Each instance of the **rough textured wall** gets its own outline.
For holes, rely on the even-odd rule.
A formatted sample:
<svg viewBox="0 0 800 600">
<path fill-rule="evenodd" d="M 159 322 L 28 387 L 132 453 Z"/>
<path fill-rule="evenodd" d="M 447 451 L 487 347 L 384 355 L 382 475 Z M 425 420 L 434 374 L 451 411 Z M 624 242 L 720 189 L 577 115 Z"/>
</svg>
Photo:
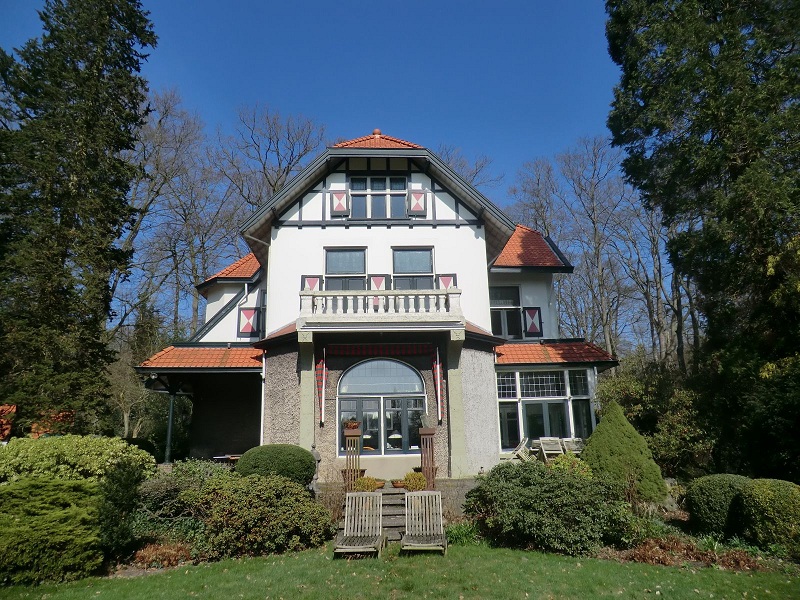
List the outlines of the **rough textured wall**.
<svg viewBox="0 0 800 600">
<path fill-rule="evenodd" d="M 482 467 L 486 472 L 499 462 L 499 444 L 498 415 L 494 361 L 492 352 L 465 346 L 462 351 L 461 364 L 464 397 L 465 429 L 467 449 L 467 458 L 473 473 L 477 474 Z"/>
<path fill-rule="evenodd" d="M 298 368 L 298 353 L 296 345 L 271 348 L 266 355 L 265 405 L 264 426 L 264 440 L 266 444 L 274 443 L 299 444 L 300 386 Z"/>
<path fill-rule="evenodd" d="M 344 457 L 338 456 L 337 423 L 337 397 L 338 383 L 345 370 L 367 359 L 355 357 L 329 357 L 327 361 L 328 373 L 326 392 L 325 425 L 320 427 L 320 410 L 319 403 L 315 401 L 316 447 L 321 456 L 320 469 L 320 481 L 333 483 L 341 480 L 341 470 L 344 466 Z M 437 420 L 437 408 L 430 356 L 408 356 L 397 359 L 418 370 L 424 381 L 426 393 L 426 413 L 437 430 L 434 440 L 434 455 L 439 477 L 447 477 L 449 451 L 446 400 L 443 408 L 443 419 L 440 425 Z M 369 475 L 384 478 L 394 476 L 390 467 L 387 471 L 385 465 L 395 462 L 403 465 L 400 470 L 404 472 L 410 470 L 407 463 L 420 466 L 420 455 L 403 455 L 403 457 L 384 457 L 383 472 L 379 462 L 372 457 L 361 458 L 367 462 L 371 462 L 376 465 L 376 469 L 370 469 Z M 446 399 L 447 387 L 445 380 L 442 385 L 442 395 Z"/>
<path fill-rule="evenodd" d="M 259 373 L 198 375 L 192 382 L 194 391 L 191 427 L 190 432 L 190 456 L 197 458 L 210 458 L 215 455 L 232 454 L 239 454 L 259 444 L 260 410 L 260 395 L 261 389 Z"/>
</svg>

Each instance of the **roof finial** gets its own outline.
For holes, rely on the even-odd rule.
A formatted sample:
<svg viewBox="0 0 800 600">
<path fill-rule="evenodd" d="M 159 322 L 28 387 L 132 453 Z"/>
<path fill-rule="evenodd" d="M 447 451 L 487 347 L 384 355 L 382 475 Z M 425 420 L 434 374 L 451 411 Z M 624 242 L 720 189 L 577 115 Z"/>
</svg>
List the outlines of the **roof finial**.
<svg viewBox="0 0 800 600">
<path fill-rule="evenodd" d="M 377 128 L 373 130 L 373 135 L 376 137 L 380 137 L 381 135 L 381 130 Z"/>
</svg>

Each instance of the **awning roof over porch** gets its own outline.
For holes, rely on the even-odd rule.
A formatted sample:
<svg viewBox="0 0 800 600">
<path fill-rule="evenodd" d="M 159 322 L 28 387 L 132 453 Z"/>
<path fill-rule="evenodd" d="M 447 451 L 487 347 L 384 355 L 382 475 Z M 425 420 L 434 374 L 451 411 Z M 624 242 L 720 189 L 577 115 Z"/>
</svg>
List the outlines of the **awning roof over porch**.
<svg viewBox="0 0 800 600">
<path fill-rule="evenodd" d="M 221 346 L 198 345 L 176 345 L 170 346 L 144 361 L 137 369 L 144 371 L 160 370 L 165 371 L 213 370 L 217 369 L 234 370 L 260 370 L 262 366 L 262 351 L 249 346 L 230 346 L 226 344 Z"/>
<path fill-rule="evenodd" d="M 601 368 L 610 368 L 618 364 L 613 357 L 597 345 L 581 340 L 564 340 L 533 343 L 507 343 L 495 348 L 497 365 L 544 364 L 594 364 Z"/>
</svg>

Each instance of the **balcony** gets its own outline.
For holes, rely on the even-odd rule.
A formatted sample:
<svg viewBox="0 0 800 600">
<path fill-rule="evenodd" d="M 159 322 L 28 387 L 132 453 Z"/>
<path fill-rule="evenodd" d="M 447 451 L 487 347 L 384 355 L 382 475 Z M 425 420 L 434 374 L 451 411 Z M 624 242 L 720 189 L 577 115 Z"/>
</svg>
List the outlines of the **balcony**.
<svg viewBox="0 0 800 600">
<path fill-rule="evenodd" d="M 442 330 L 463 329 L 465 323 L 460 302 L 461 290 L 456 287 L 442 290 L 374 290 L 300 291 L 301 309 L 297 325 L 298 331 L 349 330 L 375 331 L 380 330 Z"/>
</svg>

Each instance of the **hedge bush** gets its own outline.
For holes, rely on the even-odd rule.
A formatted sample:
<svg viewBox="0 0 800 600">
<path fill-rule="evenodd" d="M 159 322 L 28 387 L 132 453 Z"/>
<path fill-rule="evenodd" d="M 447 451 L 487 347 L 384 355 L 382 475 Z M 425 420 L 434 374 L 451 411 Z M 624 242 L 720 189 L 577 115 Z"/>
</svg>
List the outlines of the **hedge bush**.
<svg viewBox="0 0 800 600">
<path fill-rule="evenodd" d="M 15 481 L 24 477 L 51 477 L 59 479 L 97 482 L 102 501 L 99 506 L 99 518 L 102 546 L 110 559 L 122 556 L 132 549 L 133 536 L 132 525 L 132 514 L 136 506 L 136 490 L 140 483 L 156 471 L 156 462 L 150 454 L 131 445 L 120 438 L 93 436 L 65 435 L 34 439 L 30 438 L 16 438 L 11 440 L 8 445 L 0 449 L 0 481 Z"/>
<path fill-rule="evenodd" d="M 586 477 L 590 479 L 594 476 L 591 468 L 586 461 L 582 460 L 573 453 L 567 452 L 566 454 L 562 454 L 549 461 L 546 466 L 551 469 L 567 472 Z"/>
<path fill-rule="evenodd" d="M 91 575 L 99 570 L 103 562 L 99 517 L 101 500 L 97 484 L 84 481 L 59 480 L 48 477 L 30 477 L 17 479 L 0 487 L 0 583 L 25 584 L 47 581 L 71 580 Z"/>
<path fill-rule="evenodd" d="M 690 516 L 690 525 L 693 531 L 700 533 L 732 536 L 742 532 L 734 521 L 732 507 L 737 496 L 749 480 L 746 476 L 730 474 L 716 474 L 701 477 L 692 481 L 686 491 L 686 507 Z"/>
<path fill-rule="evenodd" d="M 507 461 L 493 468 L 487 475 L 479 477 L 478 485 L 466 494 L 465 513 L 474 519 L 484 537 L 495 545 L 538 549 L 543 551 L 574 555 L 593 552 L 605 539 L 613 541 L 622 537 L 628 511 L 618 488 L 606 480 L 589 478 L 569 472 L 549 469 L 539 462 L 515 462 Z"/>
<path fill-rule="evenodd" d="M 236 464 L 236 472 L 243 476 L 254 475 L 268 476 L 273 475 L 280 475 L 305 486 L 311 482 L 316 470 L 316 461 L 310 451 L 295 445 L 283 444 L 272 444 L 252 448 L 244 453 Z"/>
<path fill-rule="evenodd" d="M 413 471 L 406 474 L 403 481 L 404 481 L 405 489 L 410 492 L 426 490 L 427 485 L 427 481 L 423 473 Z"/>
<path fill-rule="evenodd" d="M 194 505 L 195 516 L 203 522 L 204 528 L 202 547 L 198 548 L 203 555 L 214 559 L 227 557 L 256 556 L 320 546 L 335 534 L 335 526 L 329 512 L 311 499 L 309 492 L 299 484 L 281 476 L 266 476 L 251 475 L 246 477 L 217 477 L 209 479 L 202 488 Z"/>
<path fill-rule="evenodd" d="M 131 445 L 120 438 L 93 436 L 64 435 L 38 438 L 14 438 L 4 447 L 0 449 L 0 482 L 13 480 L 20 477 L 41 475 L 73 480 L 82 479 L 97 482 L 123 464 L 140 473 L 142 480 L 156 472 L 156 462 L 150 454 Z"/>
<path fill-rule="evenodd" d="M 604 474 L 625 487 L 632 500 L 639 500 L 647 502 L 658 502 L 666 499 L 667 489 L 659 468 L 655 462 L 645 440 L 628 421 L 619 405 L 615 402 L 610 402 L 604 408 L 601 420 L 594 432 L 589 437 L 581 457 L 591 468 L 596 473 Z"/>
<path fill-rule="evenodd" d="M 139 504 L 134 517 L 134 533 L 142 542 L 153 542 L 170 543 L 189 542 L 197 538 L 203 530 L 203 525 L 193 514 L 194 505 L 204 484 L 211 478 L 238 477 L 228 466 L 208 461 L 193 459 L 174 463 L 171 472 L 162 472 L 139 485 L 138 494 Z"/>
<path fill-rule="evenodd" d="M 747 540 L 764 549 L 769 549 L 773 544 L 785 547 L 791 557 L 800 559 L 800 486 L 789 481 L 770 479 L 756 479 L 747 481 L 740 491 L 736 504 L 735 513 L 741 516 L 742 532 Z"/>
</svg>

